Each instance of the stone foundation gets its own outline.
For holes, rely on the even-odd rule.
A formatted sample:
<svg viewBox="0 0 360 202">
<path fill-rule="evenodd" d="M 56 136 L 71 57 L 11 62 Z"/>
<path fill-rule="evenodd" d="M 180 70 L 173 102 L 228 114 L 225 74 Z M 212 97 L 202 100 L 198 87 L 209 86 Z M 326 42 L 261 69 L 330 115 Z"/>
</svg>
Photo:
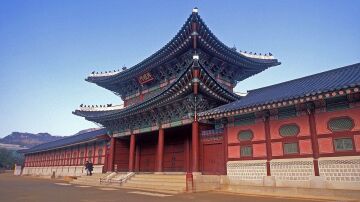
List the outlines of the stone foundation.
<svg viewBox="0 0 360 202">
<path fill-rule="evenodd" d="M 229 161 L 227 164 L 227 173 L 229 184 L 246 185 L 253 185 L 262 186 L 263 184 L 263 179 L 267 172 L 266 171 L 266 160 L 253 160 L 251 161 Z"/>
<path fill-rule="evenodd" d="M 55 177 L 66 176 L 79 176 L 86 175 L 86 172 L 84 166 L 55 166 L 51 167 L 24 167 L 22 173 L 22 175 L 41 176 L 52 176 L 54 172 L 55 176 Z M 102 173 L 103 165 L 94 165 L 93 173 Z"/>
<path fill-rule="evenodd" d="M 319 159 L 319 166 L 320 176 L 324 176 L 326 183 L 326 187 L 332 189 L 345 189 L 360 190 L 360 156 L 349 156 L 347 157 L 333 157 L 323 158 Z"/>
<path fill-rule="evenodd" d="M 314 167 L 312 158 L 275 159 L 271 160 L 270 164 L 271 176 L 266 176 L 266 160 L 233 161 L 229 161 L 227 164 L 227 171 L 228 185 L 247 185 L 273 187 L 306 188 L 331 189 L 360 190 L 360 156 L 349 156 L 345 157 L 329 157 L 318 159 L 319 165 L 320 176 L 314 176 Z"/>
</svg>

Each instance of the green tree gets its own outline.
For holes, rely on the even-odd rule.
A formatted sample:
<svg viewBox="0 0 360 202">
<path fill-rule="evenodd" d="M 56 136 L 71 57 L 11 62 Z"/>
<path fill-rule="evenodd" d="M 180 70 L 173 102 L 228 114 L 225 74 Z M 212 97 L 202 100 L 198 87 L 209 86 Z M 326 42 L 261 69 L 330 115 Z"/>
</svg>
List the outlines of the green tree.
<svg viewBox="0 0 360 202">
<path fill-rule="evenodd" d="M 13 167 L 15 164 L 22 165 L 24 161 L 24 159 L 23 155 L 17 152 L 17 151 L 5 149 L 6 148 L 0 148 L 0 168 L 3 169 L 13 169 Z"/>
</svg>

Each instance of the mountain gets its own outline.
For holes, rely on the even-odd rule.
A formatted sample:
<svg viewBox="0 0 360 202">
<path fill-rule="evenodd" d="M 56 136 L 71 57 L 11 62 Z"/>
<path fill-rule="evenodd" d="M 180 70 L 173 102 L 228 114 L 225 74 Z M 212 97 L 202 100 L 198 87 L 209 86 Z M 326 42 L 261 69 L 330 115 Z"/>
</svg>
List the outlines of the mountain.
<svg viewBox="0 0 360 202">
<path fill-rule="evenodd" d="M 29 148 L 36 145 L 48 142 L 57 140 L 63 138 L 62 136 L 53 136 L 48 133 L 40 133 L 36 134 L 28 133 L 16 132 L 12 132 L 11 134 L 4 137 L 5 138 L 0 139 L 0 143 L 9 145 L 9 144 L 13 145 L 17 145 L 20 147 L 24 147 Z"/>
</svg>

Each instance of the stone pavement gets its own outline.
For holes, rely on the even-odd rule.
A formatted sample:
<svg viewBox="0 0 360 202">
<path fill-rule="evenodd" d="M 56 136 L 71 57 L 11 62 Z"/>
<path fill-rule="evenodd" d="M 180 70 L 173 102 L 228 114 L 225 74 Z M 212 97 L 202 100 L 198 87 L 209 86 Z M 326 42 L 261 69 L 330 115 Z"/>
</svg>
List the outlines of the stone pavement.
<svg viewBox="0 0 360 202">
<path fill-rule="evenodd" d="M 9 173 L 0 174 L 0 201 L 19 202 L 49 202 L 61 202 L 65 201 L 90 202 L 100 201 L 104 202 L 123 201 L 129 202 L 134 201 L 158 202 L 165 201 L 192 201 L 200 202 L 221 201 L 248 202 L 246 201 L 257 202 L 270 202 L 287 201 L 291 202 L 310 201 L 323 201 L 325 200 L 303 199 L 293 199 L 281 197 L 266 197 L 262 196 L 230 194 L 213 192 L 205 192 L 190 194 L 178 194 L 174 195 L 145 191 L 118 188 L 108 187 L 96 187 L 70 184 L 65 181 L 44 179 L 40 178 L 15 176 Z"/>
</svg>

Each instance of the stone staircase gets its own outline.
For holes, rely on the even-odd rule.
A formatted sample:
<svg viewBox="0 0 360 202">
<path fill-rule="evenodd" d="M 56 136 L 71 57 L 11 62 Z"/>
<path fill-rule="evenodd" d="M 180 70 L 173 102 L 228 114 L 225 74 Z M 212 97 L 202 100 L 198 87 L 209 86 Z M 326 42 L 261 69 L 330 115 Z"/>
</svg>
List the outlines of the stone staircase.
<svg viewBox="0 0 360 202">
<path fill-rule="evenodd" d="M 101 173 L 97 174 L 93 174 L 92 176 L 85 176 L 77 177 L 77 179 L 69 182 L 72 184 L 82 185 L 95 186 L 101 186 L 100 181 L 100 179 L 105 177 L 110 174 L 108 173 Z"/>
<path fill-rule="evenodd" d="M 136 189 L 155 192 L 174 194 L 181 193 L 186 191 L 186 178 L 184 174 L 135 174 L 134 176 L 129 179 L 126 183 L 122 184 L 122 188 Z"/>
</svg>

